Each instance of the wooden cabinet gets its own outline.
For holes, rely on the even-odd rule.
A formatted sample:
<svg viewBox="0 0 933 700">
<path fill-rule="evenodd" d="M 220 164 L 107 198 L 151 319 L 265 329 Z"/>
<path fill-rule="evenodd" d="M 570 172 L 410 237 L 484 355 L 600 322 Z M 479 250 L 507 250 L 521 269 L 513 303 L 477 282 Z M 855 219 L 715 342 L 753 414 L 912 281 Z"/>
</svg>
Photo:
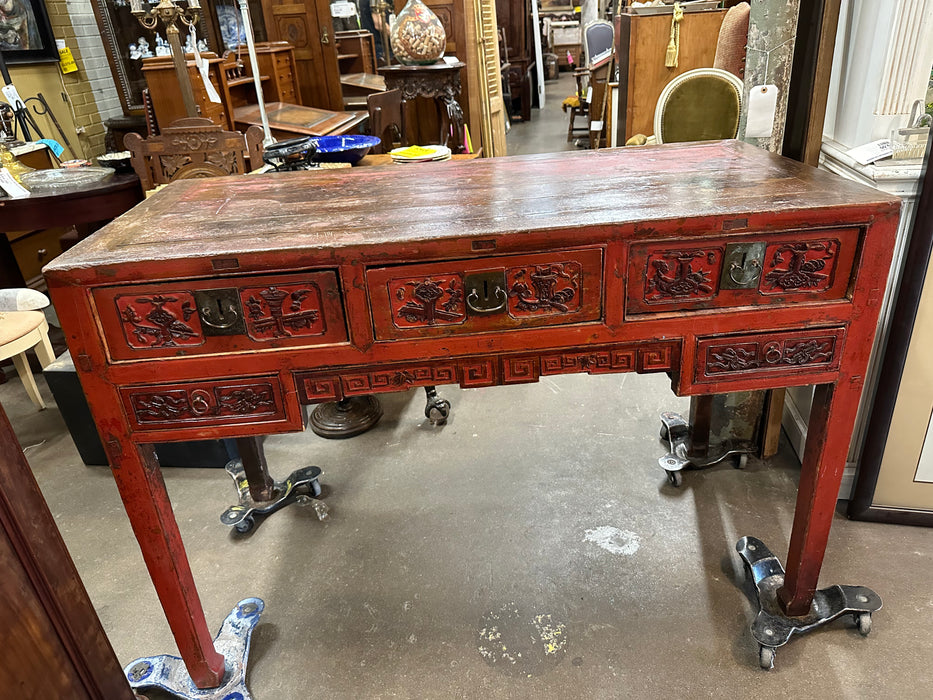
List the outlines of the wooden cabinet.
<svg viewBox="0 0 933 700">
<path fill-rule="evenodd" d="M 294 53 L 294 48 L 286 42 L 264 42 L 256 45 L 257 64 L 260 75 L 268 76 L 269 80 L 263 82 L 263 94 L 265 102 L 280 102 L 292 104 L 304 104 L 300 99 L 297 80 L 297 69 Z M 248 54 L 243 56 L 248 59 Z"/>
<path fill-rule="evenodd" d="M 235 130 L 234 115 L 236 108 L 257 103 L 250 59 L 244 47 L 239 55 L 229 51 L 222 58 L 210 53 L 201 54 L 209 65 L 209 79 L 221 99 L 220 103 L 210 101 L 207 91 L 193 58 L 187 61 L 188 73 L 200 115 L 229 130 Z M 293 47 L 283 42 L 264 42 L 256 45 L 257 62 L 265 102 L 293 103 L 298 94 Z M 144 59 L 143 68 L 158 123 L 163 126 L 186 116 L 171 56 Z"/>
<path fill-rule="evenodd" d="M 264 22 L 269 41 L 286 41 L 294 47 L 297 83 L 302 105 L 339 111 L 343 109 L 343 99 L 340 82 L 335 34 L 328 0 L 307 0 L 303 3 L 298 3 L 293 0 L 262 0 Z"/>
<path fill-rule="evenodd" d="M 376 58 L 374 38 L 371 32 L 358 30 L 335 32 L 337 43 L 337 57 L 341 74 L 365 73 L 376 74 Z"/>
<path fill-rule="evenodd" d="M 713 67 L 719 30 L 727 10 L 706 10 L 685 13 L 680 29 L 680 45 L 678 67 L 672 68 L 665 67 L 665 57 L 670 37 L 671 15 L 637 15 L 624 13 L 617 17 L 617 56 L 619 71 L 618 143 L 622 146 L 632 135 L 640 133 L 649 136 L 653 133 L 653 118 L 658 99 L 664 87 L 675 77 L 692 69 Z"/>
<path fill-rule="evenodd" d="M 142 68 L 158 124 L 163 126 L 187 116 L 176 74 L 171 56 L 162 56 L 142 60 Z M 232 129 L 232 116 L 223 104 L 211 101 L 193 58 L 186 62 L 195 101 L 201 116 L 227 129 Z M 212 53 L 201 54 L 209 63 L 209 80 L 218 94 L 222 94 L 223 89 L 219 71 L 223 59 Z"/>
</svg>

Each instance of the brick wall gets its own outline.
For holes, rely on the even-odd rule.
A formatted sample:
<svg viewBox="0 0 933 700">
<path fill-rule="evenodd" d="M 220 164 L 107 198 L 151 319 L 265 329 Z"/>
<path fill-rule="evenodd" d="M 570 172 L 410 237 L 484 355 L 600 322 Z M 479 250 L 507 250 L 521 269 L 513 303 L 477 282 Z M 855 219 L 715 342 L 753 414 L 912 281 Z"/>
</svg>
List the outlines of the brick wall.
<svg viewBox="0 0 933 700">
<path fill-rule="evenodd" d="M 104 154 L 105 120 L 123 115 L 119 99 L 93 12 L 90 0 L 45 0 L 55 38 L 64 40 L 74 55 L 78 70 L 64 76 L 64 81 L 74 112 L 76 125 L 84 132 L 79 135 L 86 157 Z"/>
</svg>

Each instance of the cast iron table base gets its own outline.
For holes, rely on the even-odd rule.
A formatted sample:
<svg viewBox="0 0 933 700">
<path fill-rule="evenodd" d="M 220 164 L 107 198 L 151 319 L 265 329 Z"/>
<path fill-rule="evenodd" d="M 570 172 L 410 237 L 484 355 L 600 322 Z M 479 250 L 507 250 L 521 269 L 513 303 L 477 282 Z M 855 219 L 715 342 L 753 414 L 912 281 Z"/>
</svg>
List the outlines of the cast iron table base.
<svg viewBox="0 0 933 700">
<path fill-rule="evenodd" d="M 746 466 L 748 456 L 753 450 L 748 446 L 742 446 L 727 442 L 724 445 L 724 450 L 712 457 L 705 454 L 696 454 L 691 445 L 691 427 L 681 415 L 675 412 L 662 412 L 660 416 L 662 424 L 660 435 L 662 440 L 668 443 L 669 452 L 659 459 L 659 465 L 666 471 L 669 482 L 676 487 L 682 486 L 682 470 L 687 467 L 703 469 L 719 464 L 732 457 L 737 457 L 736 468 L 741 469 Z"/>
<path fill-rule="evenodd" d="M 871 632 L 871 613 L 882 608 L 882 600 L 873 590 L 860 586 L 836 585 L 816 591 L 808 615 L 793 618 L 784 614 L 776 593 L 784 584 L 785 572 L 781 562 L 759 539 L 746 536 L 738 541 L 736 548 L 743 560 L 746 571 L 755 584 L 760 609 L 751 627 L 752 633 L 759 645 L 759 663 L 762 669 L 772 669 L 777 648 L 787 643 L 792 635 L 807 633 L 847 613 L 852 614 L 859 633 L 866 637 Z"/>
<path fill-rule="evenodd" d="M 308 422 L 310 428 L 315 434 L 328 439 L 342 439 L 352 437 L 365 432 L 376 425 L 383 415 L 381 404 L 372 394 L 345 398 L 336 402 L 320 403 L 312 412 Z M 438 396 L 435 386 L 425 386 L 426 399 L 425 416 L 434 425 L 445 425 L 450 413 L 450 402 Z"/>
<path fill-rule="evenodd" d="M 135 692 L 157 687 L 182 700 L 250 700 L 251 696 L 246 685 L 246 675 L 251 635 L 265 606 L 260 598 L 247 598 L 238 603 L 224 621 L 213 642 L 215 650 L 225 658 L 225 670 L 223 680 L 219 686 L 213 688 L 199 689 L 192 681 L 181 658 L 168 655 L 144 657 L 131 662 L 124 670 L 130 685 Z"/>
<path fill-rule="evenodd" d="M 226 509 L 220 516 L 221 522 L 234 528 L 241 533 L 246 533 L 252 530 L 255 525 L 255 516 L 267 516 L 293 503 L 301 505 L 312 505 L 320 521 L 326 520 L 329 516 L 328 506 L 316 497 L 322 493 L 319 481 L 322 471 L 318 466 L 309 466 L 294 471 L 282 482 L 275 481 L 270 500 L 255 500 L 251 494 L 249 483 L 242 459 L 229 461 L 225 468 L 227 472 L 233 479 L 238 492 L 239 503 Z"/>
</svg>

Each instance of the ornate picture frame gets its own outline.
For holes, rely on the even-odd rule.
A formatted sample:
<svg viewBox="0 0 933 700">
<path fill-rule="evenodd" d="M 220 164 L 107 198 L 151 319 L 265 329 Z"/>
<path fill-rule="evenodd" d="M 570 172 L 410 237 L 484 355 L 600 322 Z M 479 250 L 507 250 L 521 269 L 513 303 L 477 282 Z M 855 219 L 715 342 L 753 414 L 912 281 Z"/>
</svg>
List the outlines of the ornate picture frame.
<svg viewBox="0 0 933 700">
<path fill-rule="evenodd" d="M 46 8 L 42 0 L 0 0 L 0 50 L 6 63 L 15 64 L 46 62 L 57 62 L 59 57 Z"/>
<path fill-rule="evenodd" d="M 153 30 L 145 29 L 131 13 L 128 0 L 91 0 L 92 6 L 122 106 L 125 114 L 141 114 L 143 110 L 142 91 L 147 86 L 142 70 L 142 59 L 171 53 L 165 39 L 164 28 L 161 24 Z M 206 20 L 207 10 L 202 10 L 197 27 L 198 50 L 205 51 L 214 50 L 213 33 Z M 182 39 L 186 39 L 187 35 L 183 34 Z"/>
</svg>

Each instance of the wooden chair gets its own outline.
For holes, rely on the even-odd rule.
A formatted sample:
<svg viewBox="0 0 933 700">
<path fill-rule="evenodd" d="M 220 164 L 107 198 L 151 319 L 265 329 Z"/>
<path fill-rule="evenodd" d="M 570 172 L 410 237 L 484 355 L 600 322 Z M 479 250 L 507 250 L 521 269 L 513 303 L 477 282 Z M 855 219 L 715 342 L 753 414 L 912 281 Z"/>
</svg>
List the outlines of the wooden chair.
<svg viewBox="0 0 933 700">
<path fill-rule="evenodd" d="M 0 289 L 0 361 L 12 358 L 14 366 L 23 384 L 30 399 L 39 411 L 47 407 L 40 395 L 26 355 L 27 350 L 34 349 L 42 367 L 48 366 L 55 358 L 48 336 L 48 323 L 41 309 L 49 305 L 49 299 L 39 292 L 29 289 Z"/>
<path fill-rule="evenodd" d="M 654 137 L 657 144 L 709 140 L 732 139 L 737 137 L 744 102 L 743 98 L 744 90 L 743 82 L 729 71 L 713 68 L 702 68 L 686 72 L 674 78 L 663 90 L 657 104 L 654 117 Z"/>
<path fill-rule="evenodd" d="M 245 135 L 239 132 L 226 131 L 206 118 L 183 118 L 162 129 L 160 135 L 144 139 L 136 133 L 127 134 L 124 140 L 125 148 L 131 152 L 131 162 L 144 190 L 152 189 L 157 185 L 169 183 L 175 180 L 241 174 L 261 166 L 263 131 L 259 126 L 250 126 Z"/>
<path fill-rule="evenodd" d="M 404 113 L 404 106 L 399 89 L 372 94 L 367 97 L 371 134 L 382 139 L 382 142 L 372 149 L 372 154 L 385 153 L 392 150 L 397 135 L 400 146 L 407 146 Z"/>
<path fill-rule="evenodd" d="M 607 85 L 612 69 L 614 54 L 614 30 L 611 23 L 602 20 L 598 20 L 588 24 L 583 31 L 583 44 L 585 67 L 574 72 L 576 83 L 576 94 L 564 101 L 565 109 L 570 111 L 567 141 L 573 140 L 573 131 L 585 131 L 589 133 L 590 147 L 596 148 L 600 145 L 601 135 L 604 128 L 604 114 L 606 106 Z M 575 123 L 578 116 L 586 119 L 586 127 L 577 127 Z"/>
</svg>

